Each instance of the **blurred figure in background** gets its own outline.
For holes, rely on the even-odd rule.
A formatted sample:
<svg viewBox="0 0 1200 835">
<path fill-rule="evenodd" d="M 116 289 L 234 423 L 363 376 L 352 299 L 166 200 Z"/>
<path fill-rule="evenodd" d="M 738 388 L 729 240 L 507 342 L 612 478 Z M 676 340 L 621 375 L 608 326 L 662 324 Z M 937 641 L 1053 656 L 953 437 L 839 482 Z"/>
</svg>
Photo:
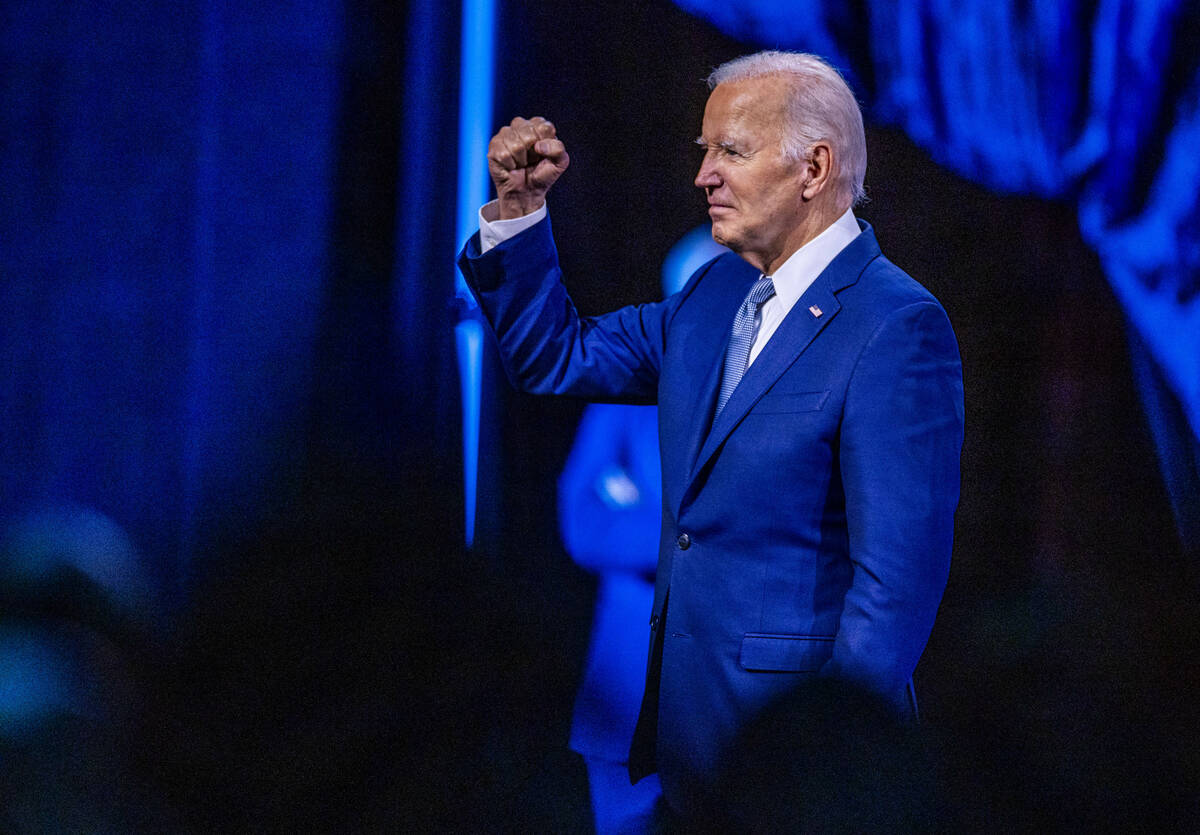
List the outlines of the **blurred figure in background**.
<svg viewBox="0 0 1200 835">
<path fill-rule="evenodd" d="M 89 508 L 61 506 L 28 513 L 7 525 L 0 545 L 0 764 L 0 831 L 11 833 L 141 831 L 157 814 L 155 797 L 132 778 L 129 738 L 143 711 L 146 679 L 152 672 L 162 617 L 148 572 L 126 533 L 110 518 Z"/>
<path fill-rule="evenodd" d="M 660 526 L 662 497 L 656 407 L 592 403 L 584 412 L 571 452 L 559 482 L 559 517 L 564 546 L 578 565 L 598 575 L 598 585 L 587 664 L 575 705 L 570 747 L 585 758 L 595 825 L 597 833 L 633 833 L 649 831 L 661 790 L 657 775 L 630 786 L 626 762 L 645 683 L 645 667 L 649 645 L 646 623 L 652 608 Z M 673 295 L 702 264 L 728 250 L 712 241 L 710 226 L 704 225 L 689 232 L 672 249 L 663 263 L 663 295 Z"/>
</svg>

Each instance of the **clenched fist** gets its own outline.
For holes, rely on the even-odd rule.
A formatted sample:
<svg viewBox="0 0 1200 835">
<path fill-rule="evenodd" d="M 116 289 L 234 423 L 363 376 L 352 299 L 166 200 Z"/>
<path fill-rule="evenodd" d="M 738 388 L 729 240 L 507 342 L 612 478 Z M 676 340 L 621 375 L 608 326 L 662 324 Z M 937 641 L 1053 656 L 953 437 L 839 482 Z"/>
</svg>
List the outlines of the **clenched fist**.
<svg viewBox="0 0 1200 835">
<path fill-rule="evenodd" d="M 489 172 L 497 191 L 500 219 L 513 219 L 530 213 L 541 207 L 545 201 L 545 194 L 568 166 L 569 158 L 564 145 L 557 137 L 554 125 L 540 116 L 529 120 L 518 117 L 492 137 L 487 152 Z"/>
</svg>

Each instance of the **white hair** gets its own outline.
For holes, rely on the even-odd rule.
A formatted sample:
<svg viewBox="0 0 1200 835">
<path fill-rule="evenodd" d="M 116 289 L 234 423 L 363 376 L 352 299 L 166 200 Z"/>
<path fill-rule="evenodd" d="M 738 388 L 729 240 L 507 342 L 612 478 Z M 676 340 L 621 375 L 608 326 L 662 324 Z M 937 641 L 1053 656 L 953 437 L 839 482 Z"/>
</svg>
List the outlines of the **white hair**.
<svg viewBox="0 0 1200 835">
<path fill-rule="evenodd" d="M 833 146 L 836 159 L 835 188 L 856 204 L 866 197 L 863 185 L 867 162 L 864 130 L 860 108 L 852 92 L 839 72 L 820 57 L 811 54 L 776 51 L 763 51 L 726 62 L 714 70 L 707 79 L 708 89 L 713 90 L 720 84 L 770 76 L 782 76 L 791 81 L 782 144 L 785 157 L 797 162 L 807 157 L 816 143 L 824 139 Z"/>
</svg>

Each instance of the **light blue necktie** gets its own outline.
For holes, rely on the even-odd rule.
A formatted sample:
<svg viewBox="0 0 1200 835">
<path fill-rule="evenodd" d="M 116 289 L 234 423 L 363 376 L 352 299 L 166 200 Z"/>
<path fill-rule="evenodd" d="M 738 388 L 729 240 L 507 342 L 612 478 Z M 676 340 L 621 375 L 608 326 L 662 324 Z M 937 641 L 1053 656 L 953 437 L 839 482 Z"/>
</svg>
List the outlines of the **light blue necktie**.
<svg viewBox="0 0 1200 835">
<path fill-rule="evenodd" d="M 745 371 L 758 326 L 760 305 L 775 294 L 773 283 L 770 277 L 762 276 L 751 288 L 735 316 L 731 336 L 726 353 L 720 390 L 715 416 L 720 414 L 743 375 Z"/>
</svg>

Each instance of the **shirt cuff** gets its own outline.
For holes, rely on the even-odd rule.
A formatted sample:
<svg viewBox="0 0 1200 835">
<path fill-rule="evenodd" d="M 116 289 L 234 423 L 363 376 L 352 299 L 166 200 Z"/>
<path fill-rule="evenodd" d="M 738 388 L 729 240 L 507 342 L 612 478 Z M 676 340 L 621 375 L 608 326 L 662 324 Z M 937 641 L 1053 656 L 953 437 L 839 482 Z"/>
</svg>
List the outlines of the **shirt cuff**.
<svg viewBox="0 0 1200 835">
<path fill-rule="evenodd" d="M 535 225 L 547 216 L 547 208 L 545 204 L 533 212 L 518 218 L 504 220 L 498 219 L 498 200 L 493 200 L 479 209 L 480 253 L 485 253 L 494 247 Z"/>
</svg>

